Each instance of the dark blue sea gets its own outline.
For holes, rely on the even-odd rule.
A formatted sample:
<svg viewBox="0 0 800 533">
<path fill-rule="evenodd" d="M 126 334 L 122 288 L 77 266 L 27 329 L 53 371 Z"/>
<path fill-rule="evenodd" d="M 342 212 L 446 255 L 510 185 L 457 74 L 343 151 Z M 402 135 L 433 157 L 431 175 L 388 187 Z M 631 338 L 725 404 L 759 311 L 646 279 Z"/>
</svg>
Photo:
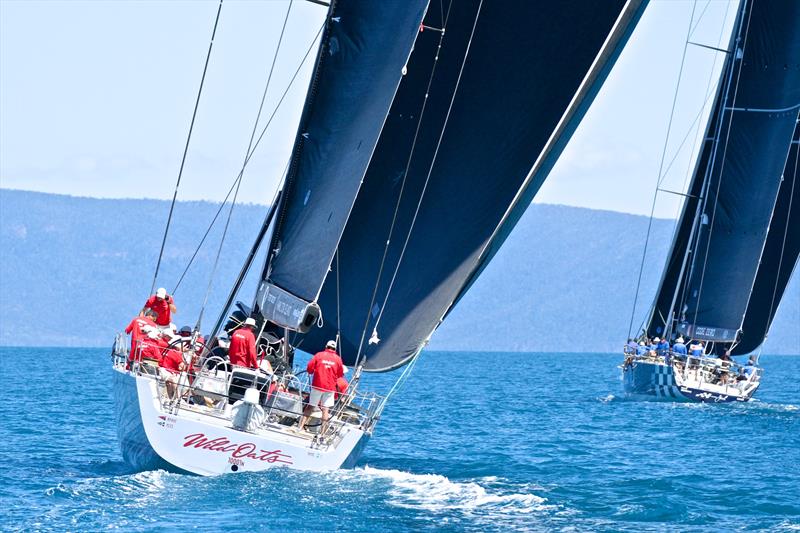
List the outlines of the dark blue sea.
<svg viewBox="0 0 800 533">
<path fill-rule="evenodd" d="M 637 531 L 797 531 L 800 525 L 800 356 L 764 356 L 766 373 L 756 402 L 724 406 L 626 401 L 622 397 L 618 355 L 587 354 L 424 353 L 403 388 L 393 398 L 356 469 L 319 474 L 280 470 L 205 478 L 159 471 L 134 472 L 121 460 L 113 417 L 110 360 L 106 349 L 0 348 L 0 443 L 0 531 L 320 531 L 399 531 L 433 529 L 451 531 L 566 530 Z M 385 387 L 394 375 L 369 376 L 376 387 Z"/>
</svg>

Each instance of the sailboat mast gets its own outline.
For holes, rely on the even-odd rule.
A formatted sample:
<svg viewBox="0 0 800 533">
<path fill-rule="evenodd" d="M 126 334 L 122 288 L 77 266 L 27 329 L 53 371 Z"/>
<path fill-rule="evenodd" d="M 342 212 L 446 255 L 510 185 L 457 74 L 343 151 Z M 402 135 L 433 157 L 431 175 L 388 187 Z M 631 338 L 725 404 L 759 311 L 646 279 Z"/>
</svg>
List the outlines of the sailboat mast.
<svg viewBox="0 0 800 533">
<path fill-rule="evenodd" d="M 234 284 L 222 309 L 209 338 L 212 339 L 218 335 L 227 316 L 228 311 L 248 272 L 266 234 L 272 223 L 276 209 L 282 195 L 280 191 L 276 198 L 266 216 L 259 232 Z"/>
<path fill-rule="evenodd" d="M 676 312 L 676 306 L 683 298 L 689 277 L 686 273 L 688 267 L 693 264 L 693 254 L 699 233 L 699 224 L 707 195 L 708 180 L 713 164 L 714 149 L 719 138 L 719 127 L 723 118 L 724 104 L 723 93 L 727 94 L 728 85 L 722 82 L 725 78 L 733 62 L 736 39 L 744 6 L 744 0 L 729 36 L 725 63 L 720 72 L 712 111 L 705 129 L 702 146 L 698 154 L 692 174 L 693 178 L 686 194 L 686 198 L 672 240 L 672 245 L 669 257 L 674 259 L 680 256 L 680 265 L 676 275 L 669 259 L 660 280 L 660 291 L 666 295 L 667 291 L 672 292 L 665 313 L 664 298 L 657 295 L 651 309 L 645 330 L 649 336 L 657 334 L 669 339 L 675 327 L 676 315 L 680 317 L 680 312 Z M 691 227 L 686 229 L 688 217 L 692 210 Z M 657 325 L 663 321 L 664 330 L 660 332 Z"/>
<path fill-rule="evenodd" d="M 710 148 L 712 154 L 703 174 L 703 184 L 693 222 L 691 236 L 688 241 L 672 300 L 667 317 L 672 317 L 680 293 L 681 301 L 685 301 L 688 280 L 692 278 L 696 267 L 697 256 L 696 252 L 703 226 L 710 223 L 705 220 L 707 209 L 711 179 L 717 160 L 718 152 L 717 148 L 720 143 L 725 122 L 724 112 L 729 99 L 735 70 L 735 60 L 741 59 L 740 46 L 744 16 L 749 4 L 748 0 L 742 0 L 734 27 L 731 34 L 726 65 L 722 72 L 725 82 L 718 93 L 715 114 L 717 118 L 717 124 L 709 124 L 709 129 L 714 125 L 715 131 Z M 684 277 L 687 265 L 689 265 L 688 275 Z M 728 120 L 728 128 L 730 128 L 731 116 Z M 671 329 L 671 323 L 666 326 Z"/>
</svg>

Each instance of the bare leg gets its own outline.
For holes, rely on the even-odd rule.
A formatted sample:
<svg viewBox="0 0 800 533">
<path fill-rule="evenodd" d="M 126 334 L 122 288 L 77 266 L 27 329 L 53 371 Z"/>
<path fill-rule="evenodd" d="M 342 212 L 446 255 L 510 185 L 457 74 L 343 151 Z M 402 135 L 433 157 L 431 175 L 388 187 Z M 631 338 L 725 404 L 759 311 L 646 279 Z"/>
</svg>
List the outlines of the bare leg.
<svg viewBox="0 0 800 533">
<path fill-rule="evenodd" d="M 310 415 L 314 411 L 315 406 L 309 404 L 304 407 L 303 414 L 300 420 L 299 427 L 302 430 L 305 426 Z"/>
<path fill-rule="evenodd" d="M 165 381 L 165 385 L 167 390 L 168 398 L 170 399 L 174 399 L 176 391 L 176 385 L 173 381 L 169 379 Z"/>
<path fill-rule="evenodd" d="M 320 435 L 325 435 L 327 428 L 329 417 L 329 411 L 328 407 L 320 406 L 320 408 L 322 415 L 322 424 L 320 430 Z"/>
</svg>

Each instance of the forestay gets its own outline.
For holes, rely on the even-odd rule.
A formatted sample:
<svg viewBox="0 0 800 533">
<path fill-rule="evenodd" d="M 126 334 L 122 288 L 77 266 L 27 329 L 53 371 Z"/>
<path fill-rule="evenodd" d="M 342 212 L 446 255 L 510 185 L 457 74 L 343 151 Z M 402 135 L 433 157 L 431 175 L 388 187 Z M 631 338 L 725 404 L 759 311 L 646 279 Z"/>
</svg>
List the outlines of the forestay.
<svg viewBox="0 0 800 533">
<path fill-rule="evenodd" d="M 680 332 L 694 338 L 731 343 L 736 341 L 752 299 L 754 313 L 767 313 L 771 305 L 779 262 L 782 270 L 777 279 L 781 291 L 776 294 L 778 301 L 789 274 L 798 254 L 779 258 L 787 231 L 796 232 L 786 225 L 792 180 L 782 181 L 800 104 L 800 4 L 791 0 L 760 1 L 747 4 L 740 14 L 735 40 L 725 66 L 714 112 L 675 238 L 669 261 L 647 331 L 652 336 L 663 335 L 674 311 Z M 752 330 L 746 330 L 748 342 L 738 350 L 750 351 L 760 344 L 771 319 L 757 318 L 751 318 Z M 789 235 L 789 241 L 795 243 L 796 236 Z M 769 230 L 771 242 L 765 245 Z"/>
<path fill-rule="evenodd" d="M 307 311 L 306 305 L 316 300 L 374 148 L 409 56 L 428 0 L 405 0 L 401 2 L 376 2 L 349 0 L 337 0 L 332 3 L 296 139 L 272 238 L 271 249 L 274 255 L 257 296 L 257 304 L 266 317 L 281 325 L 299 329 Z"/>
<path fill-rule="evenodd" d="M 512 9 L 507 3 L 460 0 L 430 6 L 408 66 L 349 219 L 335 259 L 319 299 L 326 318 L 324 327 L 311 329 L 304 342 L 316 347 L 341 330 L 341 352 L 347 364 L 354 364 L 360 350 L 365 370 L 385 371 L 403 365 L 422 349 L 433 330 L 499 247 L 534 196 L 599 89 L 645 7 L 646 0 L 590 2 L 516 2 Z"/>
</svg>

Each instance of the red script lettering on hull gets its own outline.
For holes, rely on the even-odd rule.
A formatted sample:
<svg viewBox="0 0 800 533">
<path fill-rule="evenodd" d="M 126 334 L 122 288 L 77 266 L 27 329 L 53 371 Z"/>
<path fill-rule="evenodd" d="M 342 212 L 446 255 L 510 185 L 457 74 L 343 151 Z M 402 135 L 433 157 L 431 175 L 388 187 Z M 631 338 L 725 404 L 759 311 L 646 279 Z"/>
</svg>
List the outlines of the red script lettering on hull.
<svg viewBox="0 0 800 533">
<path fill-rule="evenodd" d="M 258 448 L 255 444 L 250 442 L 238 444 L 232 442 L 224 437 L 219 437 L 210 439 L 202 433 L 195 433 L 184 437 L 184 447 L 193 447 L 199 449 L 224 453 L 230 453 L 232 458 L 244 458 L 263 461 L 269 463 L 276 463 L 293 464 L 291 456 L 283 453 L 279 450 L 269 451 Z"/>
</svg>

